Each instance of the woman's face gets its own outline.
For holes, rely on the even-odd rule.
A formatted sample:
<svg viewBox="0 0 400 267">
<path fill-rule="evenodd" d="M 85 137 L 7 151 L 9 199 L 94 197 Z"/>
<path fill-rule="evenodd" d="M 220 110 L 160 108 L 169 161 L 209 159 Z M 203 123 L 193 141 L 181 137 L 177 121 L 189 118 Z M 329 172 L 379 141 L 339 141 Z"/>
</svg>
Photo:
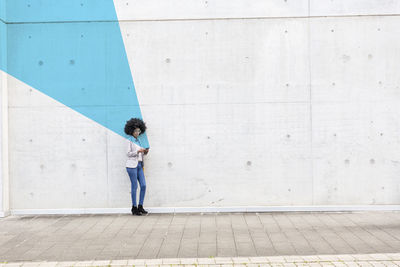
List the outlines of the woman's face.
<svg viewBox="0 0 400 267">
<path fill-rule="evenodd" d="M 132 137 L 139 138 L 137 137 L 141 134 L 141 130 L 138 128 L 136 128 L 133 132 L 132 134 L 134 136 Z"/>
</svg>

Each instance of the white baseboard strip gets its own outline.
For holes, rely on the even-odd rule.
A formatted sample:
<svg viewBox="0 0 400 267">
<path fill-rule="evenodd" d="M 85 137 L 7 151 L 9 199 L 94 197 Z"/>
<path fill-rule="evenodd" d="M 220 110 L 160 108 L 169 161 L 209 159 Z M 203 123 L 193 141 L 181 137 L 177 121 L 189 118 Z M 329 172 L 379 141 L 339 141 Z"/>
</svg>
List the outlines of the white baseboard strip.
<svg viewBox="0 0 400 267">
<path fill-rule="evenodd" d="M 0 211 L 0 218 L 6 217 L 10 215 L 10 211 L 7 211 L 3 212 L 5 211 Z"/>
<path fill-rule="evenodd" d="M 347 206 L 260 206 L 238 207 L 151 207 L 145 208 L 151 213 L 213 213 L 236 212 L 343 212 L 366 211 L 400 211 L 400 205 L 372 205 L 352 206 Z M 89 208 L 87 209 L 15 209 L 7 214 L 0 213 L 0 217 L 4 217 L 10 214 L 15 215 L 47 215 L 56 214 L 60 215 L 79 214 L 121 214 L 130 213 L 130 208 Z"/>
</svg>

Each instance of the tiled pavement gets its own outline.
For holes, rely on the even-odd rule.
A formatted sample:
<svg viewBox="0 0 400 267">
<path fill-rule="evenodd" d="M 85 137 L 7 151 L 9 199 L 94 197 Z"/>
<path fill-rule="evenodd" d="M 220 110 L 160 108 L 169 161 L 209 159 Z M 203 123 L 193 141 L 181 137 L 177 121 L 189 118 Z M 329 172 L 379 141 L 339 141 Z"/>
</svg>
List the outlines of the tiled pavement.
<svg viewBox="0 0 400 267">
<path fill-rule="evenodd" d="M 241 257 L 250 257 L 247 265 L 252 264 L 251 260 L 258 256 L 285 256 L 363 254 L 381 255 L 381 259 L 352 259 L 351 264 L 365 265 L 376 261 L 377 266 L 385 266 L 380 264 L 392 264 L 397 267 L 398 254 L 387 254 L 400 252 L 400 212 L 360 212 L 358 213 L 222 213 L 200 214 L 152 214 L 140 217 L 126 214 L 116 215 L 22 216 L 12 216 L 0 219 L 0 262 L 25 262 L 37 266 L 38 262 L 46 262 L 47 265 L 67 261 L 78 265 L 103 263 L 113 265 L 113 261 L 125 260 L 125 264 L 135 259 L 162 259 L 171 261 L 177 258 L 181 261 L 187 258 L 218 259 L 222 257 L 233 257 L 232 261 Z M 344 260 L 332 259 L 331 262 L 344 262 Z M 162 265 L 167 263 L 162 262 L 147 265 Z M 173 265 L 186 264 L 181 262 L 171 263 Z M 310 263 L 318 265 L 317 260 Z M 210 264 L 223 264 L 215 262 Z"/>
<path fill-rule="evenodd" d="M 308 256 L 281 256 L 259 257 L 232 257 L 198 258 L 176 258 L 154 259 L 117 260 L 90 261 L 42 262 L 22 262 L 0 263 L 0 267 L 29 267 L 49 267 L 96 266 L 126 266 L 139 267 L 143 266 L 162 267 L 227 267 L 231 266 L 236 267 L 279 267 L 314 266 L 346 266 L 350 267 L 355 266 L 400 266 L 400 253 L 393 253 L 389 254 L 367 254 L 345 255 L 330 255 Z"/>
</svg>

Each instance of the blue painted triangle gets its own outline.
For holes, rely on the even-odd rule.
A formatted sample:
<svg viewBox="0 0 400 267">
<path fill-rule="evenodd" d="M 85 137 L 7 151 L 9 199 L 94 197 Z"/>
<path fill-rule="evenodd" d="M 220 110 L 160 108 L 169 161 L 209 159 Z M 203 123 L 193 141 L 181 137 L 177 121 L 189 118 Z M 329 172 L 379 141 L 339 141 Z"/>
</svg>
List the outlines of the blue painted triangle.
<svg viewBox="0 0 400 267">
<path fill-rule="evenodd" d="M 122 136 L 127 137 L 123 130 L 126 121 L 133 117 L 142 117 L 115 9 L 113 0 L 0 0 L 0 15 L 1 19 L 0 28 L 0 68 L 11 75 L 78 112 Z M 149 146 L 146 134 L 141 136 L 142 145 Z"/>
</svg>

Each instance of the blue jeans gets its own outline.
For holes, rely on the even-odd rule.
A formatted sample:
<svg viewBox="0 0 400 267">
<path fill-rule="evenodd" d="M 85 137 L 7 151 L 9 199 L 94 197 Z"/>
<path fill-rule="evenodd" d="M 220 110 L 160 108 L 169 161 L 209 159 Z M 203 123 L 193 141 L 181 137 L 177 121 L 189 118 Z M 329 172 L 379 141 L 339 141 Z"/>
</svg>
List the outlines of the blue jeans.
<svg viewBox="0 0 400 267">
<path fill-rule="evenodd" d="M 143 205 L 146 189 L 146 185 L 145 178 L 143 170 L 142 162 L 140 160 L 136 168 L 126 168 L 131 181 L 131 194 L 132 204 L 133 206 L 137 206 L 136 196 L 137 186 L 137 181 L 139 181 L 140 186 L 140 190 L 139 205 Z"/>
</svg>

